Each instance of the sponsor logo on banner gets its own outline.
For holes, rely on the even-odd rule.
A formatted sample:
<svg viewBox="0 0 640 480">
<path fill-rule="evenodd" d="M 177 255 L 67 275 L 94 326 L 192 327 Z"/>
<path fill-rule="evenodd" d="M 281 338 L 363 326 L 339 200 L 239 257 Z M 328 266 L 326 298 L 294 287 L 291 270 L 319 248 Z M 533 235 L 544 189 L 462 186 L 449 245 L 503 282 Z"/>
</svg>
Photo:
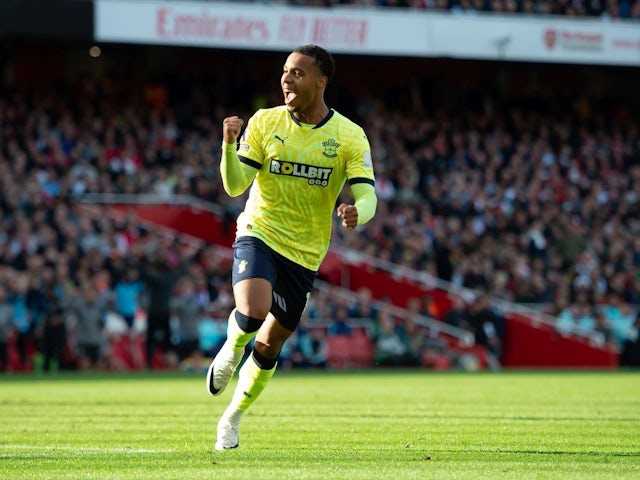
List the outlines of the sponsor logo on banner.
<svg viewBox="0 0 640 480">
<path fill-rule="evenodd" d="M 544 42 L 548 50 L 553 50 L 557 47 L 564 50 L 574 50 L 597 51 L 603 50 L 604 42 L 604 35 L 600 33 L 591 33 L 566 30 L 560 30 L 549 28 L 544 31 Z"/>
<path fill-rule="evenodd" d="M 177 11 L 171 8 L 162 7 L 156 10 L 156 32 L 159 38 L 188 38 L 217 39 L 227 41 L 241 41 L 250 43 L 267 41 L 270 33 L 266 22 L 258 18 L 254 19 L 249 16 L 231 16 L 213 15 L 204 9 L 196 15 L 185 11 Z"/>
<path fill-rule="evenodd" d="M 345 45 L 353 47 L 363 46 L 367 43 L 368 23 L 366 19 L 360 19 L 340 17 L 322 17 L 314 19 L 312 33 L 312 43 L 328 45 Z"/>
<path fill-rule="evenodd" d="M 630 50 L 636 50 L 640 51 L 640 39 L 635 39 L 615 38 L 612 42 L 613 47 L 617 49 Z"/>
<path fill-rule="evenodd" d="M 544 33 L 544 40 L 546 45 L 548 49 L 552 50 L 555 46 L 556 42 L 556 31 L 553 29 L 547 29 Z"/>
<path fill-rule="evenodd" d="M 218 14 L 206 9 L 196 12 L 169 7 L 160 7 L 155 10 L 156 32 L 159 38 L 174 39 L 204 39 L 228 42 L 238 41 L 250 44 L 255 43 L 260 44 L 271 40 L 272 33 L 267 22 L 259 16 Z M 305 37 L 310 34 L 311 43 L 327 45 L 342 45 L 352 47 L 360 47 L 366 44 L 370 23 L 365 19 L 345 17 L 309 17 L 283 14 L 280 18 L 276 33 L 278 40 L 294 43 L 305 41 Z"/>
<path fill-rule="evenodd" d="M 280 20 L 278 34 L 278 40 L 293 43 L 304 43 L 308 22 L 306 17 L 293 15 L 283 15 Z"/>
</svg>

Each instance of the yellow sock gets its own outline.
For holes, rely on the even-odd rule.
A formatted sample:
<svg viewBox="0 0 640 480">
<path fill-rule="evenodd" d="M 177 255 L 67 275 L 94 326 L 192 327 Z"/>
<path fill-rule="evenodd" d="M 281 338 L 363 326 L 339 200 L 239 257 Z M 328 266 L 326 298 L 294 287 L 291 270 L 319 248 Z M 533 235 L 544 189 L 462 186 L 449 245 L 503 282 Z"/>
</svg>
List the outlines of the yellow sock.
<svg viewBox="0 0 640 480">
<path fill-rule="evenodd" d="M 237 353 L 242 350 L 257 333 L 257 331 L 248 333 L 244 331 L 238 326 L 235 315 L 237 310 L 234 308 L 229 317 L 227 327 L 227 339 L 226 343 L 232 347 L 233 351 Z"/>
<path fill-rule="evenodd" d="M 240 370 L 238 382 L 228 409 L 246 410 L 258 397 L 264 389 L 276 370 L 277 364 L 271 370 L 263 370 L 258 367 L 253 358 L 252 353 Z"/>
</svg>

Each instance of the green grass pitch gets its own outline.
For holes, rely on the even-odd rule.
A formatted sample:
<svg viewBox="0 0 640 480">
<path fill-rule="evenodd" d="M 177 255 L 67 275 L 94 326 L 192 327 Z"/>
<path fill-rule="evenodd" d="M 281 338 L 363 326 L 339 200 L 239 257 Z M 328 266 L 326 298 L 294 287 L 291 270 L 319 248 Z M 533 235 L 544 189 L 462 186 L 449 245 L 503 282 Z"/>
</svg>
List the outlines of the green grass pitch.
<svg viewBox="0 0 640 480">
<path fill-rule="evenodd" d="M 555 372 L 435 373 L 423 371 L 313 372 L 278 372 L 262 396 L 244 416 L 239 449 L 225 452 L 214 451 L 216 421 L 230 398 L 235 381 L 221 397 L 211 398 L 205 391 L 204 374 L 124 374 L 105 375 L 59 374 L 51 377 L 13 375 L 0 377 L 0 479 L 347 479 L 616 479 L 640 479 L 640 372 Z"/>
</svg>

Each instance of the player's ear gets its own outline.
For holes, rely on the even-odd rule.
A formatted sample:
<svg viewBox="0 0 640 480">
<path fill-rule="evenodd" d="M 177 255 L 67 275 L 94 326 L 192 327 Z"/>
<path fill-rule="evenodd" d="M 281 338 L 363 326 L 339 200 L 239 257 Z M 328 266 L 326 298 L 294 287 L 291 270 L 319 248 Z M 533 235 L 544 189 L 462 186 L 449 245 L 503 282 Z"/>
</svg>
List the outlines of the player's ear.
<svg viewBox="0 0 640 480">
<path fill-rule="evenodd" d="M 324 75 L 322 75 L 318 78 L 317 83 L 317 87 L 320 88 L 325 88 L 328 82 L 328 77 Z"/>
</svg>

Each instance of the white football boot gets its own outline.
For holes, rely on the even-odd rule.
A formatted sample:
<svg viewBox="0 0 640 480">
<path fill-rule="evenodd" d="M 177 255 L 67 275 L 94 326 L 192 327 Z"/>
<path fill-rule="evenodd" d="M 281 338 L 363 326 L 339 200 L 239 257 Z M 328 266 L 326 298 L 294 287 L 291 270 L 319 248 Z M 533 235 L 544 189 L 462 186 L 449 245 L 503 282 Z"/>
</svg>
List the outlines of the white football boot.
<svg viewBox="0 0 640 480">
<path fill-rule="evenodd" d="M 208 392 L 214 396 L 220 395 L 229 383 L 233 376 L 237 367 L 241 361 L 244 355 L 244 350 L 240 350 L 239 352 L 235 352 L 225 343 L 211 363 L 208 370 L 206 380 Z"/>
<path fill-rule="evenodd" d="M 238 448 L 239 444 L 239 428 L 240 424 L 238 419 L 235 421 L 224 415 L 219 421 L 217 428 L 217 440 L 215 445 L 215 449 L 220 451 L 225 450 Z"/>
</svg>

